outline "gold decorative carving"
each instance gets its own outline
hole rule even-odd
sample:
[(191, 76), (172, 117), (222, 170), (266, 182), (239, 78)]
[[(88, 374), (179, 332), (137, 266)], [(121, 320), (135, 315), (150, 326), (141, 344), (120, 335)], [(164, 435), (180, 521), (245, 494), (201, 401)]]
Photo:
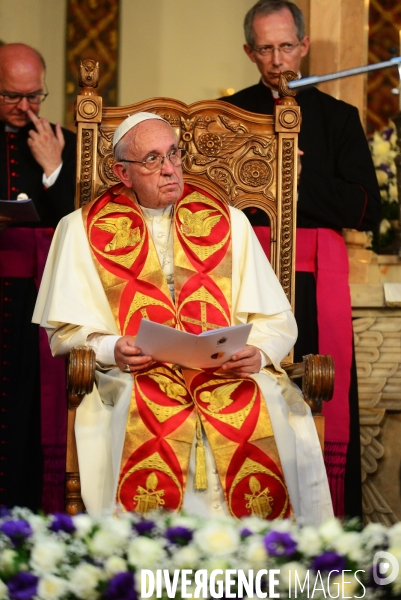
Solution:
[(288, 108), (280, 112), (279, 117), (279, 121), (282, 126), (289, 129), (292, 129), (298, 126), (300, 121), (300, 116), (299, 112), (291, 108)]
[[(221, 139), (217, 134), (211, 133), (204, 133), (199, 136), (198, 141), (198, 146), (199, 150), (208, 156), (214, 156), (218, 155), (222, 148), (222, 143)], [(193, 135), (186, 132), (183, 135), (183, 141), (190, 141)], [(186, 135), (192, 136), (189, 139), (185, 138)]]
[(290, 301), (292, 294), (292, 271), (293, 249), (293, 209), (294, 187), (293, 165), (295, 160), (295, 146), (293, 138), (283, 139), (282, 150), (282, 219), (281, 234), (282, 238), (281, 243), (281, 263), (280, 280), (287, 297)]
[(95, 88), (98, 86), (99, 76), (99, 63), (91, 59), (86, 59), (80, 62), (79, 69), (79, 85), (81, 88), (88, 87)]
[(81, 170), (80, 191), (81, 207), (92, 200), (92, 174), (93, 168), (92, 169), (93, 160), (92, 162), (93, 148), (93, 139), (94, 133), (92, 129), (84, 129), (82, 132), (81, 157)]
[(271, 167), (260, 159), (252, 159), (243, 162), (240, 169), (240, 178), (243, 183), (252, 187), (256, 187), (267, 186), (271, 181), (273, 176)]
[(249, 482), (249, 487), (252, 494), (245, 494), (245, 498), (248, 502), (245, 507), (250, 510), (251, 515), (265, 520), (269, 517), (273, 510), (272, 505), (274, 502), (274, 498), (268, 494), (271, 492), (267, 486), (263, 491), (259, 481), (255, 476), (251, 476)]
[(294, 72), (289, 70), (281, 73), (279, 77), (279, 93), (280, 97), (290, 97), (291, 99), (296, 96), (297, 90), (292, 90), (288, 88), (288, 82), (298, 79), (298, 75)]
[(95, 100), (89, 99), (85, 99), (79, 103), (78, 108), (78, 112), (83, 118), (87, 118), (92, 119), (99, 113), (99, 109)]
[[(385, 309), (369, 311), (369, 316), (354, 319), (353, 324), (358, 382), (362, 468), (362, 490), (364, 523), (377, 522), (389, 525), (399, 521), (400, 517), (394, 510), (394, 505), (399, 505), (399, 493), (392, 507), (385, 499), (386, 491), (383, 487), (383, 459), (386, 453), (383, 439), (386, 422), (391, 413), (395, 414), (401, 410), (401, 316), (393, 316)], [(391, 483), (390, 488), (393, 493), (395, 488)]]

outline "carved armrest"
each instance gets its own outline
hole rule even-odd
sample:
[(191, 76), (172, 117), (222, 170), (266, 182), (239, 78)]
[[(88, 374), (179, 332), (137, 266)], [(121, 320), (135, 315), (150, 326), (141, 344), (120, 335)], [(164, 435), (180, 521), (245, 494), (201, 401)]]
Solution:
[(94, 349), (83, 346), (72, 348), (69, 355), (67, 374), (67, 380), (68, 400), (70, 409), (77, 408), (82, 400), (82, 396), (92, 391), (95, 379), (95, 375), (96, 359)]
[(305, 400), (309, 405), (314, 413), (321, 413), (322, 401), (328, 401), (332, 399), (334, 388), (334, 363), (331, 355), (314, 355), (310, 354), (303, 357), (303, 362), (282, 366), (291, 380), (302, 378), (302, 390)]
[[(321, 412), (321, 401), (328, 401), (333, 397), (334, 381), (334, 364), (331, 355), (314, 355), (310, 354), (303, 357), (303, 362), (282, 366), (291, 380), (302, 378), (302, 391), (306, 402), (310, 405), (313, 412), (317, 413)], [(91, 392), (94, 384), (96, 359), (94, 349), (82, 346), (72, 349), (69, 356), (67, 378), (67, 385), (69, 400), (69, 408), (76, 408), (80, 403), (83, 395)]]

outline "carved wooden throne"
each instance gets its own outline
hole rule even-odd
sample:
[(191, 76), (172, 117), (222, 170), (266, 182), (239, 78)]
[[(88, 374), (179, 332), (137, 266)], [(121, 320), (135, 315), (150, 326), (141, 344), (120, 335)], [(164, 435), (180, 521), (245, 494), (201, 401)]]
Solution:
[[(293, 308), (294, 304), (297, 158), (297, 145), (301, 119), (300, 109), (286, 83), (296, 75), (290, 72), (281, 78), (281, 97), (272, 116), (257, 115), (219, 101), (203, 101), (188, 106), (180, 101), (164, 98), (149, 99), (130, 106), (102, 108), (102, 99), (97, 93), (98, 64), (89, 60), (80, 65), (81, 94), (77, 97), (76, 110), (78, 141), (76, 208), (86, 204), (118, 181), (112, 170), (113, 161), (112, 140), (115, 128), (130, 114), (140, 111), (154, 112), (166, 119), (176, 131), (180, 146), (187, 150), (183, 166), (184, 180), (241, 209), (256, 207), (266, 212), (270, 222), (270, 262)], [(69, 416), (67, 462), (67, 512), (73, 514), (84, 508), (80, 497), (79, 474), (74, 433), (75, 410), (85, 393), (90, 392), (94, 383), (95, 359), (93, 351), (88, 348), (75, 348), (70, 355), (68, 375), (69, 385)], [(304, 396), (317, 416), (315, 420), (322, 443), (324, 434), (320, 402), (332, 398), (334, 371), (331, 356), (307, 355), (302, 363), (294, 364), (292, 351), (282, 365), (292, 379), (301, 377)]]

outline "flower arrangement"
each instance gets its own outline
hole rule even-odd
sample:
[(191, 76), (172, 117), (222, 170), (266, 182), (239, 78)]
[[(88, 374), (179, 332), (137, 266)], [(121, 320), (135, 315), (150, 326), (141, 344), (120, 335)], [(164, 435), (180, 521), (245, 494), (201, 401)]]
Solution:
[[(329, 520), (318, 528), (298, 525), (290, 520), (263, 521), (254, 516), (238, 521), (228, 517), (209, 520), (165, 512), (154, 513), (143, 516), (133, 513), (123, 513), (114, 517), (92, 518), (85, 514), (73, 516), (58, 514), (43, 516), (34, 514), (27, 509), (17, 507), (10, 511), (4, 511), (0, 519), (0, 599), (5, 600), (76, 600), (135, 600), (140, 597), (165, 598), (213, 597), (218, 598), (255, 597), (310, 598), (342, 597), (353, 598), (395, 598), (401, 591), (401, 573), (391, 573), (392, 584), (377, 578), (384, 576), (375, 555), (379, 552), (392, 553), (392, 564), (399, 564), (401, 557), (401, 522), (388, 528), (379, 524), (371, 524), (360, 530), (356, 521), (342, 524), (338, 519)], [(204, 586), (200, 594), (196, 595), (196, 586)]]
[(382, 202), (382, 218), (378, 234), (374, 236), (373, 243), (373, 249), (379, 253), (389, 246), (394, 241), (395, 235), (394, 225), (399, 217), (399, 203), (395, 159), (399, 151), (397, 145), (397, 137), (394, 123), (390, 121), (387, 127), (375, 132), (368, 140), (375, 168), (380, 190)]

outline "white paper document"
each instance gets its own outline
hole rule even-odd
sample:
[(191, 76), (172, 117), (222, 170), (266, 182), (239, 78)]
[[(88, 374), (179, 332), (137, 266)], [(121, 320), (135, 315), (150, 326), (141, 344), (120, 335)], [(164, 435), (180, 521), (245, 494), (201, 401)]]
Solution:
[(211, 330), (198, 335), (192, 334), (147, 320), (142, 318), (135, 344), (144, 354), (152, 356), (156, 361), (178, 364), (184, 367), (195, 368), (211, 368), (220, 366), (229, 360), (234, 353), (245, 348), (252, 324), (246, 324)]
[(28, 221), (35, 222), (39, 221), (40, 219), (32, 199), (24, 198), (25, 199), (11, 200), (0, 200), (0, 216), (9, 217), (15, 221), (28, 222)]

